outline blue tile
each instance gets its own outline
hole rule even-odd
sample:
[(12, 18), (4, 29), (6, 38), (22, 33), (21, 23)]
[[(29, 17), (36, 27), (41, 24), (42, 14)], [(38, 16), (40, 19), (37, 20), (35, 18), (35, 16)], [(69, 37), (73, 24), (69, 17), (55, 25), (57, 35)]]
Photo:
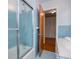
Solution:
[(8, 27), (11, 28), (16, 28), (17, 26), (16, 20), (17, 16), (16, 17), (16, 12), (10, 11), (8, 11)]
[(17, 32), (12, 30), (9, 30), (8, 33), (8, 48), (12, 48), (16, 46), (17, 44)]
[(71, 37), (71, 26), (65, 25), (61, 25), (63, 26), (58, 26), (58, 37), (67, 37), (65, 36)]
[(26, 12), (22, 12), (24, 13), (20, 14), (20, 25), (19, 25), (20, 27), (19, 31), (20, 29), (20, 42), (21, 44), (26, 45), (32, 47), (33, 45), (33, 29), (32, 16), (32, 12), (30, 11)]

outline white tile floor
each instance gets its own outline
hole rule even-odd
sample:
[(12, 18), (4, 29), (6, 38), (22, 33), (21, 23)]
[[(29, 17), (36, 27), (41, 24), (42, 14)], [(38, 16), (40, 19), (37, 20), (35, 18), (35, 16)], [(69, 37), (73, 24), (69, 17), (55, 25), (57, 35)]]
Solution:
[(61, 57), (58, 59), (70, 59), (72, 58)]

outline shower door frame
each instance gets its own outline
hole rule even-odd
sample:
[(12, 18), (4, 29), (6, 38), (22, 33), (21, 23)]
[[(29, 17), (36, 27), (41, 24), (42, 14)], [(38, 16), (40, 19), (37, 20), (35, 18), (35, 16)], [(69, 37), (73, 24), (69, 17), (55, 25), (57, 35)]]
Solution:
[[(20, 47), (19, 46), (20, 42), (19, 37), (20, 39), (19, 27), (19, 14), (20, 4), (20, 0), (18, 0), (18, 2), (17, 6), (18, 4), (17, 9), (17, 19), (16, 20), (18, 21), (16, 21), (18, 29), (17, 32), (17, 59), (22, 59), (28, 52), (32, 50), (33, 46), (32, 47), (31, 49), (26, 52), (20, 57), (20, 48), (19, 50)], [(27, 1), (23, 0), (22, 0), (26, 5), (32, 9), (32, 18), (33, 16), (33, 8)], [(32, 25), (33, 23), (33, 18), (32, 20)], [(33, 44), (33, 40), (32, 41), (32, 46)], [(31, 34), (33, 35), (33, 33)], [(33, 36), (31, 37), (33, 38)]]

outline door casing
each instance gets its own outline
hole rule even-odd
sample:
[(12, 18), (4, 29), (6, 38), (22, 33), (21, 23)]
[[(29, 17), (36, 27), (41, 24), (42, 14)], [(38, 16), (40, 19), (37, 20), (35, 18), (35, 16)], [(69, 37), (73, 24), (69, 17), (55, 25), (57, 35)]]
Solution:
[[(43, 8), (42, 7), (41, 5), (39, 8), (39, 51), (41, 54), (44, 49), (46, 47), (44, 46), (45, 44), (45, 12)], [(56, 24), (56, 29), (57, 27), (57, 23)], [(55, 45), (57, 45), (56, 42)], [(57, 28), (56, 31), (57, 33)], [(56, 37), (57, 39), (57, 34)], [(55, 49), (56, 51), (56, 46)], [(57, 20), (55, 21), (57, 22)]]

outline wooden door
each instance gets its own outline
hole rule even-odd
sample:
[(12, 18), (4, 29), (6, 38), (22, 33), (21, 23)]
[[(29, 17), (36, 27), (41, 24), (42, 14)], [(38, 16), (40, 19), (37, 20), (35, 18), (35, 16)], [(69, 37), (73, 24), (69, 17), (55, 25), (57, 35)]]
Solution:
[[(45, 23), (45, 12), (41, 6), (40, 5), (39, 12), (39, 53), (41, 54), (43, 50), (47, 50), (50, 51), (55, 52), (55, 44), (56, 38), (53, 38), (45, 37), (45, 26), (46, 28)], [(49, 31), (49, 30), (48, 29), (48, 31)]]
[(41, 54), (44, 48), (45, 40), (45, 13), (42, 7), (40, 5), (39, 12), (39, 51)]

